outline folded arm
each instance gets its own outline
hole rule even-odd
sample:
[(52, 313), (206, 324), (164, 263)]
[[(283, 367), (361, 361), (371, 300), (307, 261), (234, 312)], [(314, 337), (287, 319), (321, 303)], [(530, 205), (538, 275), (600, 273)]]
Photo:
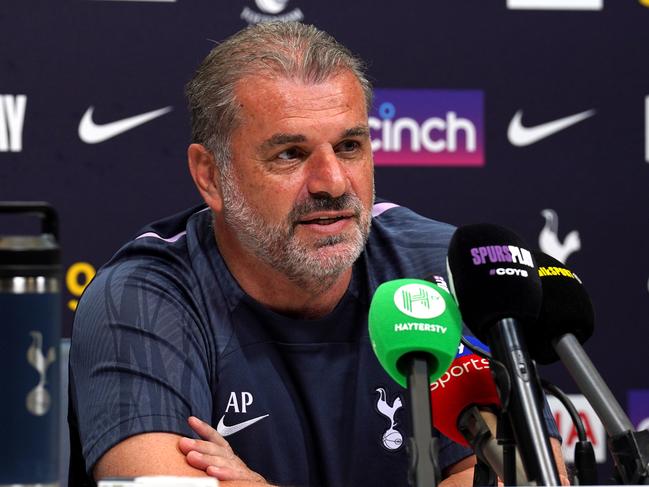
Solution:
[[(96, 480), (111, 477), (132, 477), (146, 475), (207, 476), (206, 469), (194, 468), (179, 446), (182, 436), (171, 433), (156, 432), (136, 435), (124, 440), (106, 452), (96, 464), (93, 473)], [(232, 453), (226, 467), (234, 470), (238, 467), (239, 476), (236, 480), (220, 479), (220, 487), (257, 487), (268, 485), (262, 477), (246, 468), (247, 472), (240, 468), (240, 464), (246, 466)]]

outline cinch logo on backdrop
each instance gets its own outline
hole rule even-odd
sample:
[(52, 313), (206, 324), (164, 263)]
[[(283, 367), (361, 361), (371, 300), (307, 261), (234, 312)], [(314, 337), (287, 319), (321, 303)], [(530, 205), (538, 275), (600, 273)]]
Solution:
[(369, 120), (375, 164), (397, 166), (469, 166), (478, 167), (484, 165), (484, 107), (483, 92), (475, 90), (425, 90), (375, 89), (374, 94), (374, 104)]
[(649, 429), (649, 389), (644, 389), (640, 390), (628, 390), (628, 409), (629, 418), (636, 429), (637, 430)]
[(27, 99), (27, 95), (20, 95), (0, 94), (0, 152), (22, 152), (22, 146), (23, 129), (26, 110)]
[(289, 0), (253, 0), (258, 10), (258, 12), (246, 6), (240, 15), (241, 18), (250, 24), (254, 24), (262, 22), (275, 21), (299, 21), (303, 20), (304, 16), (301, 10), (297, 8), (284, 12), (287, 6)]
[[(568, 397), (574, 405), (583, 422), (588, 440), (592, 443), (597, 463), (605, 463), (607, 453), (606, 434), (603, 425), (587, 400), (583, 395), (579, 395), (569, 394)], [(574, 458), (574, 451), (575, 445), (578, 440), (578, 435), (575, 427), (568, 413), (561, 403), (554, 396), (548, 396), (548, 401), (560, 434), (563, 440), (562, 449), (564, 457), (568, 462), (572, 462)]]

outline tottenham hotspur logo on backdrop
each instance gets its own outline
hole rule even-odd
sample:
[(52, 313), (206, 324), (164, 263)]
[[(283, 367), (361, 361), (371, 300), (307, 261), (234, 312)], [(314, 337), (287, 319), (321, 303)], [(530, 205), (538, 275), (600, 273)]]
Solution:
[(304, 15), (300, 9), (296, 8), (284, 13), (282, 13), (286, 8), (289, 0), (254, 0), (258, 11), (256, 11), (248, 7), (244, 8), (240, 16), (244, 20), (249, 24), (253, 24), (272, 21), (300, 21), (304, 19)]

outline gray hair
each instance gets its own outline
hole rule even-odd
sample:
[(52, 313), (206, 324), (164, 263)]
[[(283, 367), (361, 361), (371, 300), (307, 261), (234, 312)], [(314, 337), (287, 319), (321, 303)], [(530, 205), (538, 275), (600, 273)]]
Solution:
[(356, 76), (364, 93), (366, 106), (369, 114), (372, 101), (372, 87), (365, 75), (363, 62), (330, 35), (313, 26), (294, 22), (270, 22), (249, 26), (230, 37), (215, 47), (202, 62), (186, 87), (186, 91), (191, 117), (192, 142), (202, 144), (213, 153), (220, 168), (227, 171), (230, 161), (230, 138), (238, 122), (239, 108), (235, 95), (235, 86), (243, 77), (259, 73), (298, 79), (307, 83), (319, 83), (344, 70), (349, 70)]

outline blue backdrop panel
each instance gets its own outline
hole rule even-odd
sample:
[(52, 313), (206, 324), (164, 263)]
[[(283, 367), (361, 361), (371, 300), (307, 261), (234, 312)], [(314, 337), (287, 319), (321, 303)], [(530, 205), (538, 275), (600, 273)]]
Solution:
[[(624, 407), (629, 393), (637, 423), (646, 422), (649, 359), (645, 350), (649, 337), (649, 153), (647, 146), (649, 112), (649, 7), (646, 1), (599, 0), (590, 10), (513, 9), (514, 0), (480, 0), (376, 2), (370, 0), (313, 2), (302, 0), (194, 0), (158, 1), (36, 0), (5, 2), (0, 7), (0, 200), (49, 200), (60, 212), (64, 265), (64, 335), (69, 335), (76, 300), (97, 268), (145, 223), (200, 202), (185, 165), (190, 126), (182, 89), (199, 62), (217, 41), (258, 19), (302, 19), (328, 31), (368, 62), (371, 79), (380, 92), (372, 135), (379, 141), (386, 121), (410, 117), (415, 125), (391, 136), (402, 144), (399, 151), (377, 155), (376, 181), (377, 194), (429, 216), (456, 224), (493, 222), (514, 228), (534, 245), (541, 240), (543, 250), (563, 253), (569, 266), (579, 273), (592, 297), (597, 315), (596, 332), (586, 347)], [(560, 365), (544, 368), (542, 373), (570, 392), (578, 392)], [(471, 126), (476, 130), (476, 149), (470, 151)], [(428, 142), (413, 148), (413, 136)]]

